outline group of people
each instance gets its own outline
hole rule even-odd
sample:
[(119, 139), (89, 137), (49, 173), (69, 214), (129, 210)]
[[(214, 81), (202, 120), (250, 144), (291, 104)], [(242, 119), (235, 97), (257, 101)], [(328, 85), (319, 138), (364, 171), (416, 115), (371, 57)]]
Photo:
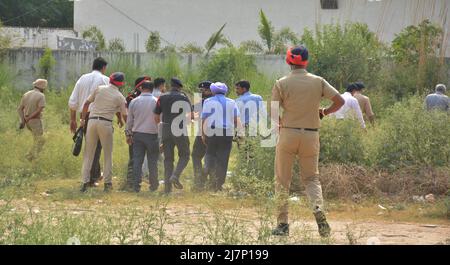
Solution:
[[(126, 124), (125, 133), (129, 149), (128, 173), (124, 187), (138, 193), (141, 189), (144, 159), (147, 163), (150, 192), (159, 188), (158, 163), (162, 152), (164, 156), (164, 191), (169, 194), (173, 188), (182, 189), (181, 175), (192, 155), (194, 174), (193, 190), (203, 190), (209, 177), (209, 188), (215, 191), (221, 191), (226, 178), (233, 137), (243, 137), (252, 122), (258, 123), (265, 112), (262, 108), (262, 96), (250, 93), (250, 82), (243, 80), (236, 83), (235, 90), (239, 98), (235, 100), (227, 97), (228, 89), (226, 83), (203, 81), (197, 86), (203, 98), (194, 105), (183, 91), (183, 84), (178, 78), (172, 78), (166, 92), (165, 79), (143, 76), (136, 79), (134, 89), (127, 98), (122, 95), (126, 77), (120, 71), (105, 77), (107, 62), (102, 58), (95, 58), (93, 65), (93, 71), (82, 76), (77, 82), (69, 100), (70, 116), (70, 128), (73, 133), (80, 127), (84, 127), (85, 147), (82, 171), (82, 193), (104, 179), (104, 191), (112, 190), (113, 119), (115, 115), (120, 128)], [(364, 84), (359, 82), (350, 84), (342, 95), (323, 78), (310, 73), (306, 70), (308, 63), (308, 50), (303, 45), (287, 49), (286, 62), (291, 68), (290, 73), (276, 81), (272, 89), (272, 101), (278, 102), (282, 110), (278, 119), (271, 121), (276, 124), (278, 136), (275, 159), (275, 178), (278, 207), (277, 225), (271, 232), (275, 235), (289, 235), (288, 200), (294, 162), (298, 161), (300, 168), (300, 176), (304, 184), (318, 227), (319, 234), (323, 237), (328, 237), (331, 230), (323, 210), (323, 200), (318, 167), (320, 146), (319, 131), (321, 121), (325, 116), (332, 115), (339, 120), (355, 116), (365, 129), (364, 113), (367, 121), (374, 122), (374, 117), (369, 98), (361, 94)], [(48, 81), (40, 79), (33, 83), (34, 89), (23, 96), (18, 110), (22, 121), (21, 128), (27, 126), (35, 137), (36, 144), (29, 156), (30, 161), (40, 151), (42, 144), (42, 127), (41, 114), (45, 106), (44, 90)], [(429, 95), (426, 100), (427, 109), (440, 108), (448, 111), (449, 100), (445, 95), (445, 85), (438, 85), (435, 94)], [(194, 120), (198, 123), (198, 130), (191, 153), (187, 125)], [(322, 98), (330, 99), (332, 103), (328, 108), (320, 108)], [(103, 176), (100, 171), (99, 160), (102, 148), (104, 153)], [(256, 109), (241, 108), (250, 102), (255, 104)], [(175, 147), (178, 154), (178, 163), (174, 166)], [(77, 124), (77, 114), (81, 116)]]
[[(250, 101), (255, 102), (258, 109), (263, 98), (250, 92), (250, 83), (245, 80), (235, 83), (236, 93), (240, 96), (236, 101), (227, 97), (228, 87), (225, 83), (205, 81), (199, 83), (198, 88), (203, 99), (194, 105), (183, 90), (183, 83), (177, 78), (171, 78), (167, 91), (164, 78), (153, 79), (149, 76), (141, 76), (135, 80), (133, 91), (125, 98), (121, 91), (124, 87), (125, 74), (119, 72), (113, 73), (109, 78), (105, 76), (107, 62), (102, 58), (96, 58), (93, 64), (93, 71), (82, 76), (76, 84), (69, 101), (71, 118), (70, 127), (73, 133), (80, 127), (85, 128), (85, 147), (82, 170), (82, 192), (87, 191), (89, 187), (97, 186), (100, 180), (104, 179), (104, 190), (109, 192), (112, 188), (113, 119), (115, 115), (120, 128), (126, 123), (125, 131), (126, 141), (129, 146), (129, 159), (127, 176), (122, 189), (137, 192), (141, 191), (142, 178), (148, 169), (149, 191), (155, 191), (159, 189), (158, 162), (163, 153), (164, 159), (164, 193), (170, 193), (173, 188), (184, 189), (180, 178), (192, 155), (194, 174), (193, 190), (199, 191), (208, 188), (214, 191), (221, 191), (226, 179), (233, 138), (249, 124), (254, 115), (244, 108), (241, 123), (240, 114), (243, 105)], [(198, 122), (198, 132), (191, 152), (187, 125), (192, 122)], [(104, 153), (104, 162), (103, 175), (99, 169), (99, 159), (102, 148)], [(80, 116), (80, 126), (76, 122), (77, 112)], [(177, 149), (178, 160), (175, 165), (175, 149)]]

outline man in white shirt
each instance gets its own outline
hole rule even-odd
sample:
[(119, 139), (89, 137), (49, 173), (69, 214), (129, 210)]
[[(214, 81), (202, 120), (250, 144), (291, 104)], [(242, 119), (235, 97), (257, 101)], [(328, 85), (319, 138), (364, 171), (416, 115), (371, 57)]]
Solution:
[(338, 111), (333, 114), (336, 118), (337, 119), (344, 119), (353, 118), (356, 116), (360, 123), (362, 128), (366, 128), (361, 109), (357, 99), (353, 96), (358, 88), (353, 82), (352, 84), (348, 85), (346, 92), (341, 95), (344, 99), (345, 103)]
[[(99, 57), (94, 60), (92, 68), (93, 72), (82, 75), (77, 82), (71, 95), (68, 103), (70, 111), (70, 129), (73, 134), (77, 129), (77, 113), (81, 115), (84, 104), (89, 96), (93, 93), (96, 88), (100, 86), (109, 84), (109, 78), (105, 75), (107, 63), (103, 58)], [(90, 172), (90, 177), (89, 186), (97, 186), (101, 176), (100, 164), (99, 161), (101, 153), (101, 145), (99, 140)], [(84, 128), (85, 135), (87, 131), (87, 122)]]

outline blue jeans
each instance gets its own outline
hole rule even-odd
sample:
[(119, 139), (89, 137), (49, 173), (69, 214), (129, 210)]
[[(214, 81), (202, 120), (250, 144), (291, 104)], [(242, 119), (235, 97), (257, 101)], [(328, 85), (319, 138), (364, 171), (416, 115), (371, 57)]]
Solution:
[(158, 176), (158, 171), (159, 143), (157, 134), (151, 134), (134, 132), (133, 135), (133, 162), (134, 184), (135, 189), (140, 189), (140, 184), (142, 180), (142, 167), (144, 160), (146, 154), (149, 168), (149, 181), (151, 190), (155, 190), (159, 187)]

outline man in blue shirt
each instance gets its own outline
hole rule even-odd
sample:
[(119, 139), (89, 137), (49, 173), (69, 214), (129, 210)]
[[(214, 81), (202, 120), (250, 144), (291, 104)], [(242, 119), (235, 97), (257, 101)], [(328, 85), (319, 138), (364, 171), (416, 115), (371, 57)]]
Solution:
[(225, 96), (228, 91), (228, 87), (223, 83), (217, 82), (210, 85), (210, 90), (214, 96), (205, 100), (201, 116), (202, 120), (202, 139), (206, 146), (205, 169), (205, 175), (210, 175), (214, 184), (214, 191), (221, 191), (225, 180), (228, 167), (229, 158), (232, 147), (232, 142), (235, 129), (240, 128), (239, 111), (235, 101)]
[(241, 120), (243, 125), (248, 129), (249, 123), (254, 121), (259, 122), (259, 120), (262, 116), (264, 112), (263, 100), (261, 96), (256, 94), (252, 94), (249, 90), (250, 90), (250, 85), (249, 81), (241, 80), (235, 84), (235, 89), (236, 93), (239, 97), (235, 100), (238, 106), (241, 114)]

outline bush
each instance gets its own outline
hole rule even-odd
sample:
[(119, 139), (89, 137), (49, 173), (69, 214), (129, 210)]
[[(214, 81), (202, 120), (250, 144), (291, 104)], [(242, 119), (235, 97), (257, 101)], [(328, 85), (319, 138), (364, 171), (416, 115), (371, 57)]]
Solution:
[(102, 51), (106, 50), (106, 44), (104, 36), (100, 29), (95, 26), (90, 26), (89, 28), (82, 32), (82, 38), (92, 42), (96, 43), (96, 51)]
[(322, 124), (320, 132), (320, 161), (323, 163), (354, 163), (362, 165), (366, 162), (365, 158), (366, 158), (365, 150), (363, 140), (363, 131), (358, 121), (354, 120), (337, 120), (333, 118), (327, 118)]
[(53, 56), (52, 51), (50, 48), (46, 48), (43, 55), (39, 60), (39, 65), (40, 75), (45, 79), (50, 80), (51, 73), (54, 66), (55, 66), (56, 62), (55, 58)]
[(236, 82), (241, 79), (247, 78), (250, 75), (256, 73), (256, 66), (254, 62), (254, 57), (250, 55), (246, 55), (243, 51), (233, 47), (229, 47), (225, 48), (222, 48), (201, 66), (201, 72), (204, 77), (209, 80), (213, 81), (217, 81), (224, 82), (230, 87)]
[(308, 68), (311, 72), (322, 76), (332, 84), (338, 87), (344, 87), (350, 82), (358, 80), (363, 80), (370, 85), (375, 84), (378, 79), (381, 58), (385, 51), (383, 46), (378, 40), (375, 33), (371, 32), (366, 24), (358, 23), (348, 23), (342, 26), (338, 24), (334, 25), (325, 25), (317, 28), (315, 33), (306, 29), (300, 41), (309, 49), (309, 64)]
[(109, 41), (108, 50), (112, 52), (125, 52), (125, 45), (123, 40), (119, 38), (115, 38)]
[(374, 158), (374, 164), (384, 167), (395, 169), (406, 166), (416, 165), (441, 166), (448, 166), (450, 162), (450, 116), (446, 113), (438, 111), (425, 111), (423, 107), (423, 98), (415, 96), (407, 100), (397, 103), (388, 110), (388, 114), (375, 135), (373, 140), (376, 145), (376, 153), (372, 155)]
[(151, 31), (149, 36), (146, 42), (146, 51), (149, 52), (157, 52), (160, 50), (161, 40), (159, 32), (155, 31)]

